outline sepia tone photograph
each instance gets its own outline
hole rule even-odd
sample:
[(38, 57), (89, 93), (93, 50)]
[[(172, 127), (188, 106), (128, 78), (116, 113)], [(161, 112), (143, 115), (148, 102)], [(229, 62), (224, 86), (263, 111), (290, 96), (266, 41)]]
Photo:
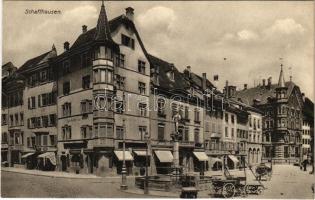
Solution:
[(199, 198), (274, 199), (314, 199), (314, 36), (314, 1), (73, 1), (8, 1), (2, 1), (2, 55), (1, 114), (1, 198)]

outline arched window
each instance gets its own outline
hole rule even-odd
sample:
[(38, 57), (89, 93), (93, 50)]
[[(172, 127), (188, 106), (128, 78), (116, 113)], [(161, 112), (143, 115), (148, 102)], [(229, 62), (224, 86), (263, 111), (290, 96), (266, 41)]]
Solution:
[(255, 147), (252, 152), (252, 163), (255, 163), (256, 151)]
[(248, 163), (251, 163), (252, 150), (253, 149), (249, 148), (248, 153)]
[(259, 163), (259, 159), (260, 155), (259, 157), (260, 151), (260, 149), (257, 149), (256, 163)]

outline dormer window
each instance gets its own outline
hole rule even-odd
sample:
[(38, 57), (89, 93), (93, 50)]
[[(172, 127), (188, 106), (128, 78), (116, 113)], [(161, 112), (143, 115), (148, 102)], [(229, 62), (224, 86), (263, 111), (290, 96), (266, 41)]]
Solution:
[(173, 69), (171, 70), (168, 72), (167, 71), (167, 76), (171, 81), (175, 81), (175, 74)]
[(123, 34), (121, 34), (121, 44), (125, 46), (130, 47), (130, 48), (135, 49), (135, 43), (134, 39), (131, 38)]
[(174, 76), (174, 72), (172, 70), (170, 73), (170, 80), (173, 81), (175, 80)]

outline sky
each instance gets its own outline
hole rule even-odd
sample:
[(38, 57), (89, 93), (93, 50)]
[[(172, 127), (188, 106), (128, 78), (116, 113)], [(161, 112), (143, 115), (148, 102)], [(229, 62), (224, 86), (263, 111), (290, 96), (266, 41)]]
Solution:
[[(227, 79), (230, 85), (234, 85), (241, 90), (246, 82), (249, 88), (262, 83), (262, 79), (266, 79), (271, 76), (273, 83), (277, 83), (280, 70), (280, 66), (282, 62), (285, 75), (285, 81), (289, 81), (291, 75), (293, 80), (308, 97), (314, 101), (314, 3), (310, 1), (282, 1), (278, 2), (248, 1), (231, 2), (223, 1), (219, 2), (207, 1), (194, 2), (184, 1), (167, 2), (141, 1), (136, 2), (128, 1), (124, 2), (112, 1), (106, 1), (105, 6), (109, 20), (124, 13), (126, 7), (132, 6), (135, 10), (135, 24), (148, 52), (174, 64), (181, 71), (190, 65), (194, 72), (200, 75), (205, 71), (209, 80), (213, 81), (213, 75), (220, 75), (217, 85), (221, 90)], [(71, 45), (82, 31), (82, 25), (87, 25), (89, 29), (95, 27), (100, 8), (101, 2), (94, 1), (84, 2), (75, 1), (65, 2), (34, 2), (12, 2), (4, 1), (3, 6), (3, 56), (2, 65), (9, 61), (18, 67), (22, 65), (27, 60), (50, 50), (54, 43), (59, 54), (63, 52), (63, 43), (68, 40)], [(25, 15), (25, 9), (50, 9), (60, 10), (62, 14), (52, 15)]]

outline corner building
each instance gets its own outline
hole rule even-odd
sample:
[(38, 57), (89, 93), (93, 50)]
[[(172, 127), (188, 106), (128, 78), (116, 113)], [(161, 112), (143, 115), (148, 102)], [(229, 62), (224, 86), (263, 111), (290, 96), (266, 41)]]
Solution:
[(133, 8), (126, 8), (126, 15), (121, 15), (108, 22), (104, 5), (102, 4), (96, 28), (88, 30), (86, 26), (82, 26), (82, 33), (70, 48), (70, 43), (65, 42), (64, 47), (65, 51), (55, 59), (55, 65), (59, 69), (58, 80), (58, 130), (59, 134), (58, 143), (58, 152), (61, 170), (70, 171), (79, 171), (83, 173), (95, 173), (99, 176), (120, 173), (122, 165), (122, 139), (125, 134), (126, 146), (126, 158), (127, 172), (131, 174), (136, 173), (138, 164), (135, 151), (139, 150), (143, 152), (146, 148), (144, 137), (149, 127), (149, 114), (147, 110), (149, 99), (150, 70), (144, 47), (133, 22)]

